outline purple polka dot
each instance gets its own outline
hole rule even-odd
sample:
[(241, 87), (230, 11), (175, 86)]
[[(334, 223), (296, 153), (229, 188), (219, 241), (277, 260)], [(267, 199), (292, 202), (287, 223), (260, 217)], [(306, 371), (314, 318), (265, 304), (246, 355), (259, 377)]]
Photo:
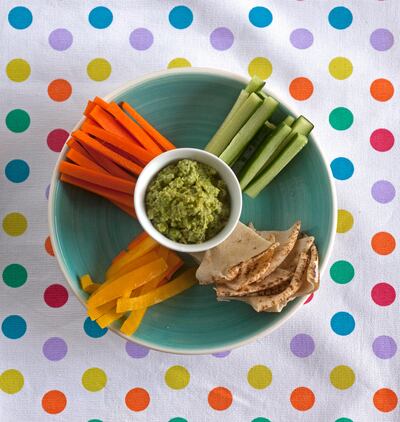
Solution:
[(61, 28), (60, 28), (51, 32), (49, 36), (49, 43), (52, 48), (58, 51), (62, 51), (66, 50), (71, 46), (73, 41), (73, 37), (71, 33), (67, 29)]
[(149, 48), (153, 43), (153, 35), (148, 29), (144, 28), (138, 28), (131, 32), (129, 40), (132, 47), (137, 50), (145, 50)]
[(126, 344), (126, 351), (129, 356), (133, 358), (143, 358), (147, 356), (149, 352), (149, 349), (145, 347), (138, 344), (134, 343), (128, 341)]
[(388, 30), (383, 28), (379, 28), (372, 32), (372, 33), (370, 37), (370, 42), (373, 48), (379, 51), (385, 51), (389, 49), (393, 46), (394, 42), (394, 38), (392, 33)]
[(49, 184), (46, 189), (45, 194), (46, 199), (48, 200), (49, 196), (50, 184)]
[(58, 361), (64, 358), (67, 353), (68, 348), (66, 343), (63, 339), (56, 337), (51, 337), (44, 343), (42, 351), (46, 358), (52, 361)]
[(292, 45), (296, 48), (301, 49), (305, 49), (310, 47), (313, 43), (313, 34), (308, 30), (304, 28), (298, 28), (293, 31), (290, 35), (290, 41)]
[(378, 202), (381, 203), (387, 203), (391, 202), (394, 198), (396, 194), (396, 192), (395, 188), (392, 183), (388, 182), (390, 181), (381, 180), (374, 183), (371, 190), (372, 197)]
[(218, 50), (225, 50), (229, 49), (232, 45), (234, 40), (234, 36), (232, 32), (227, 28), (223, 27), (219, 27), (221, 28), (217, 28), (211, 33), (210, 37), (210, 41), (213, 47)]
[(397, 345), (395, 341), (392, 337), (388, 336), (378, 336), (374, 341), (372, 346), (374, 354), (379, 358), (382, 359), (387, 359), (391, 358), (396, 354), (397, 350)]
[(312, 337), (306, 334), (299, 334), (295, 336), (294, 336), (291, 341), (290, 346), (292, 353), (298, 357), (302, 357), (300, 358), (306, 357), (312, 354), (315, 348), (315, 346), (314, 341)]
[(229, 355), (230, 353), (230, 351), (224, 351), (220, 352), (214, 353), (211, 355), (218, 358), (223, 358)]

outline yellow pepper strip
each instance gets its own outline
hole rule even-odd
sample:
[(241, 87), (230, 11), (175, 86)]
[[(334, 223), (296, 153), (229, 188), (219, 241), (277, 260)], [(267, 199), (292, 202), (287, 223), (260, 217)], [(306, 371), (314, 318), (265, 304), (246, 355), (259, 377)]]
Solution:
[(111, 278), (121, 269), (127, 264), (133, 260), (138, 258), (146, 254), (158, 246), (158, 243), (150, 237), (146, 237), (143, 241), (139, 243), (136, 248), (132, 250), (127, 252), (123, 257), (116, 262), (112, 264), (109, 268), (106, 273), (106, 279)]
[(171, 251), (170, 250), (166, 260), (168, 267), (168, 269), (165, 278), (169, 281), (174, 274), (178, 269), (182, 267), (183, 263), (183, 260), (175, 253)]
[(157, 260), (142, 266), (122, 276), (104, 283), (102, 287), (93, 293), (87, 301), (87, 307), (98, 307), (112, 300), (121, 296), (126, 290), (131, 291), (136, 288), (141, 286), (159, 275), (164, 274), (168, 267), (164, 259), (158, 258)]
[(117, 255), (112, 259), (112, 263), (114, 263), (118, 261), (127, 253), (126, 250), (121, 250), (119, 254)]
[(149, 236), (146, 232), (142, 232), (128, 245), (127, 249), (130, 250), (135, 249), (139, 244), (140, 243)]
[(159, 256), (167, 261), (168, 255), (174, 253), (162, 245), (159, 245), (155, 250)]
[(120, 298), (117, 302), (117, 312), (125, 312), (131, 310), (136, 310), (148, 307), (159, 303), (176, 295), (193, 286), (197, 281), (195, 276), (196, 268), (190, 268), (181, 275), (172, 281), (160, 287), (159, 287), (148, 293), (134, 298)]
[(87, 293), (92, 293), (101, 285), (98, 283), (94, 283), (89, 274), (86, 274), (80, 277), (81, 288)]
[(106, 283), (110, 280), (112, 280), (121, 276), (141, 266), (149, 263), (161, 257), (156, 252), (156, 250), (153, 250), (131, 261), (126, 265), (114, 274), (113, 275), (112, 277), (108, 279), (106, 277)]
[(99, 318), (106, 313), (112, 309), (116, 307), (117, 299), (114, 299), (98, 307), (88, 308), (87, 310), (87, 314), (90, 318), (93, 321)]

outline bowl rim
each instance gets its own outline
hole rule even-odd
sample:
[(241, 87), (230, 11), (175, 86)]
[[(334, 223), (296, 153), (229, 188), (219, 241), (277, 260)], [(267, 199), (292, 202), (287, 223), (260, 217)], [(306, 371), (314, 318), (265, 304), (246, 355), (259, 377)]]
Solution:
[[(186, 355), (196, 355), (211, 354), (227, 350), (231, 350), (246, 345), (264, 337), (276, 330), (289, 320), (302, 306), (309, 296), (299, 298), (287, 313), (274, 324), (240, 341), (233, 341), (222, 346), (207, 348), (198, 348), (184, 349), (161, 346), (123, 334), (116, 328), (112, 326), (108, 327), (112, 332), (129, 341), (157, 351)], [(185, 68), (168, 69), (147, 73), (139, 77), (130, 80), (103, 97), (105, 101), (110, 101), (127, 91), (148, 81), (163, 77), (180, 74), (203, 74), (232, 79), (245, 85), (249, 82), (247, 77), (225, 70), (215, 68), (201, 67), (189, 67)], [(48, 217), (49, 233), (56, 259), (59, 266), (71, 290), (86, 310), (85, 301), (69, 278), (68, 272), (56, 239), (54, 221), (54, 211), (55, 189), (59, 176), (59, 167), (67, 152), (67, 145), (64, 144), (54, 167), (51, 179), (48, 206)], [(322, 159), (323, 163), (327, 170), (329, 184), (332, 194), (332, 204), (331, 211), (333, 216), (326, 255), (324, 262), (320, 269), (320, 277), (324, 272), (332, 252), (336, 233), (337, 217), (337, 198), (335, 185), (326, 156), (313, 135), (309, 135), (314, 140), (314, 144)], [(282, 103), (292, 115), (300, 115), (295, 107), (288, 107), (286, 103)], [(79, 129), (85, 119), (84, 115), (73, 128), (71, 132)], [(268, 89), (268, 93), (278, 99), (273, 90)]]
[[(137, 180), (134, 195), (134, 206), (138, 221), (146, 232), (155, 240), (159, 243), (168, 248), (183, 253), (188, 253), (203, 252), (220, 244), (232, 233), (239, 221), (242, 209), (242, 194), (238, 179), (229, 166), (218, 157), (204, 150), (188, 147), (184, 147), (167, 151), (157, 156), (147, 165), (144, 168)], [(215, 168), (212, 163), (218, 163), (220, 167), (224, 169), (227, 177), (219, 176), (225, 181), (230, 194), (231, 206), (229, 218), (224, 227), (213, 237), (206, 241), (196, 244), (184, 244), (171, 240), (158, 231), (153, 225), (147, 215), (143, 198), (152, 179), (166, 166), (181, 159), (190, 159), (190, 153), (199, 155), (191, 160), (202, 161), (200, 157), (208, 158), (209, 161), (208, 166)], [(157, 169), (150, 168), (153, 164)], [(180, 154), (182, 157), (175, 157)], [(149, 179), (144, 182), (144, 178)], [(235, 206), (231, 205), (235, 202)]]

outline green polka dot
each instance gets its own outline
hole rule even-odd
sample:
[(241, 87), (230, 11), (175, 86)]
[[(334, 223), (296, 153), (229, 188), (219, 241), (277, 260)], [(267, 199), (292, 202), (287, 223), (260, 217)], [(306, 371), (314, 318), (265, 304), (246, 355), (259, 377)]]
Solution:
[(349, 128), (350, 128), (353, 123), (354, 119), (352, 112), (348, 109), (344, 107), (338, 107), (331, 111), (329, 118), (330, 125), (335, 129), (338, 130), (345, 130)]
[(343, 417), (344, 418), (340, 418), (335, 421), (336, 422), (353, 422), (351, 419)]
[(271, 422), (270, 419), (269, 419), (262, 417), (258, 417), (254, 419), (253, 418), (252, 422)]
[(331, 266), (330, 271), (330, 275), (333, 281), (339, 284), (346, 284), (350, 282), (353, 278), (355, 273), (354, 268), (351, 263), (347, 261), (341, 260), (342, 261), (337, 261)]
[(29, 128), (30, 124), (30, 118), (29, 114), (25, 111), (21, 109), (14, 109), (7, 114), (6, 119), (6, 125), (9, 130), (15, 133), (19, 133), (23, 132)]
[(180, 417), (175, 417), (171, 419), (170, 418), (169, 422), (187, 422), (187, 419)]
[(23, 285), (27, 280), (27, 274), (28, 276), (26, 269), (22, 265), (18, 264), (9, 264), (3, 271), (2, 275), (4, 283), (8, 286), (13, 288), (17, 288)]
[(88, 422), (104, 422), (102, 420), (98, 419), (92, 419), (88, 420)]

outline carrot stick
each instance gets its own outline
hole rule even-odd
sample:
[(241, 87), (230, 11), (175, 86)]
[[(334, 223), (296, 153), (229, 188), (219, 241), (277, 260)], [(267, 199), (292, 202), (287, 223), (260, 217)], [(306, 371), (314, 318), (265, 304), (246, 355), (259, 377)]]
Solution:
[(114, 263), (120, 260), (126, 253), (126, 251), (125, 250), (121, 250), (119, 254), (112, 259), (112, 263)]
[(93, 101), (94, 103), (95, 104), (104, 109), (106, 109), (108, 105), (108, 103), (104, 100), (101, 98), (100, 97), (96, 96)]
[(91, 111), (92, 111), (96, 104), (94, 102), (89, 100), (85, 109), (83, 113), (84, 115), (84, 116), (88, 117)]
[(133, 194), (136, 183), (110, 175), (73, 164), (66, 161), (62, 161), (59, 166), (59, 171), (64, 174), (75, 177), (82, 180), (107, 188), (115, 190), (124, 193)]
[(124, 151), (128, 153), (142, 162), (146, 164), (154, 158), (157, 154), (152, 153), (138, 145), (133, 143), (118, 135), (112, 133), (101, 128), (93, 126), (92, 124), (86, 122), (82, 125), (81, 129), (85, 132)]
[(131, 207), (133, 203), (133, 199), (132, 195), (105, 188), (65, 174), (61, 174), (60, 180), (67, 183), (74, 185), (80, 188), (96, 194), (105, 198), (109, 200), (117, 202), (127, 207)]
[(162, 151), (159, 147), (148, 134), (121, 109), (115, 102), (111, 102), (107, 107), (107, 111), (115, 117), (119, 123), (121, 123), (138, 141), (145, 149), (159, 155)]
[(162, 149), (167, 150), (175, 149), (176, 147), (166, 138), (161, 134), (145, 119), (129, 104), (125, 102), (122, 102), (122, 108), (131, 115), (146, 132), (155, 140)]
[(86, 159), (93, 161), (92, 157), (90, 155), (86, 150), (86, 149), (82, 147), (76, 139), (71, 138), (67, 141), (67, 145), (68, 145), (70, 149), (76, 150), (78, 152), (82, 155), (86, 157)]
[[(133, 205), (129, 207), (126, 206), (126, 205), (119, 203), (115, 201), (111, 201), (114, 205), (118, 207), (123, 211), (129, 215), (134, 218), (136, 218), (136, 214), (134, 210)], [(133, 199), (132, 202), (133, 204)]]
[(146, 232), (143, 232), (141, 233), (131, 241), (127, 247), (128, 250), (132, 250), (133, 249), (146, 238), (149, 236)]
[(96, 105), (91, 111), (89, 115), (92, 119), (96, 121), (102, 128), (113, 133), (121, 136), (125, 138), (130, 141), (136, 142), (136, 141), (127, 130), (116, 121), (115, 118), (102, 108)]
[(83, 124), (82, 125), (86, 123), (89, 123), (97, 127), (100, 127), (100, 125), (95, 121), (89, 117), (86, 117), (84, 120)]
[(99, 142), (82, 131), (78, 130), (71, 134), (78, 139), (83, 144), (95, 150), (110, 159), (124, 168), (137, 175), (139, 175), (143, 168), (118, 154), (108, 148)]
[(106, 171), (95, 163), (89, 158), (76, 149), (75, 149), (78, 144), (80, 146), (78, 142), (75, 141), (75, 144), (73, 145), (73, 149), (70, 149), (66, 155), (67, 157), (68, 158), (76, 164), (80, 165), (93, 170), (101, 171), (105, 173), (106, 173)]

